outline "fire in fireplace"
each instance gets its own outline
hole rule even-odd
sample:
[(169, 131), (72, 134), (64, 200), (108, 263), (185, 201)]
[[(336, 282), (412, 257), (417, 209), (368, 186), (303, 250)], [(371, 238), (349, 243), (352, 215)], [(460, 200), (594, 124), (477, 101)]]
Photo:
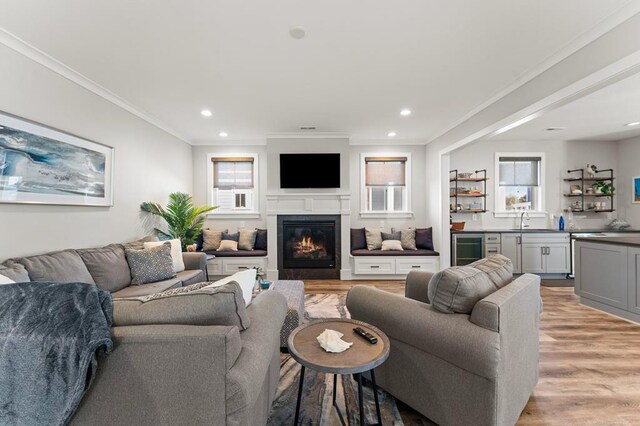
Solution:
[(335, 222), (331, 221), (323, 222), (294, 222), (284, 221), (283, 226), (283, 266), (286, 268), (335, 268), (335, 252), (336, 248), (335, 239)]

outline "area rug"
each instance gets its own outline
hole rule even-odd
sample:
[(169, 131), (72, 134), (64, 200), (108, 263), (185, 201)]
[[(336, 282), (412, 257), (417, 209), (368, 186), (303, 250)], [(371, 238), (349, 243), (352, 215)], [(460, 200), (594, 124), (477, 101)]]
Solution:
[[(303, 425), (336, 426), (341, 424), (335, 409), (332, 405), (333, 387), (333, 374), (319, 373), (307, 368), (305, 376), (300, 413), (299, 424)], [(268, 422), (268, 426), (292, 425), (294, 420), (300, 374), (300, 365), (287, 354), (281, 354), (280, 380)], [(328, 294), (305, 295), (305, 320), (325, 318), (350, 318), (346, 305), (346, 295)], [(400, 402), (379, 388), (378, 393), (383, 425), (435, 425), (426, 418)], [(357, 382), (349, 375), (342, 376), (338, 375), (337, 402), (348, 425), (359, 425)], [(377, 423), (372, 387), (364, 386), (364, 411), (366, 424)]]

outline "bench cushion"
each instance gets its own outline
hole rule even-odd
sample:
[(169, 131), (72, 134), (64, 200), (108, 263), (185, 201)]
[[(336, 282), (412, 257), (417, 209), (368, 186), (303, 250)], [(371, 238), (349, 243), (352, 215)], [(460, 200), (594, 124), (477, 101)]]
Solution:
[(357, 249), (359, 250), (352, 250), (351, 253), (354, 256), (439, 256), (438, 252), (431, 250), (420, 249), (416, 250), (407, 250), (399, 251), (391, 250), (387, 251), (377, 250)]
[(205, 251), (205, 253), (213, 255), (217, 258), (222, 257), (263, 257), (267, 256), (267, 250), (255, 250), (249, 251), (245, 250), (229, 251), (217, 251), (213, 250), (211, 251)]

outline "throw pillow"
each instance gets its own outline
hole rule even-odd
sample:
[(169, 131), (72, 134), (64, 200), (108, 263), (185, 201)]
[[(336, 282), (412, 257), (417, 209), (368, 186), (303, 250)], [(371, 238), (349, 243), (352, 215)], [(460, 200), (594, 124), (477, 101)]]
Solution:
[(391, 233), (381, 232), (381, 235), (382, 241), (389, 240), (400, 240), (401, 238), (401, 232), (392, 230), (392, 232)]
[(229, 240), (237, 242), (239, 241), (239, 233), (230, 234), (227, 232), (223, 232), (222, 235), (222, 240)]
[(238, 251), (238, 242), (230, 240), (222, 240), (220, 245), (217, 251)]
[(398, 250), (401, 251), (403, 250), (400, 240), (384, 240), (383, 242), (382, 240), (381, 250), (384, 251)]
[(239, 234), (238, 245), (238, 249), (241, 250), (253, 251), (256, 239), (257, 233), (256, 229), (250, 230), (246, 229), (242, 229), (237, 233)]
[(254, 246), (254, 250), (267, 250), (268, 248), (268, 237), (267, 230), (265, 229), (256, 229), (256, 240)]
[(95, 282), (78, 253), (74, 250), (69, 249), (45, 254), (16, 259), (16, 261), (22, 264), (28, 272), (31, 281), (42, 282), (56, 281), (59, 282), (77, 282), (95, 284)]
[(15, 283), (15, 281), (1, 274), (0, 275), (0, 285), (7, 284)]
[(99, 289), (111, 292), (115, 292), (128, 286), (131, 282), (131, 276), (129, 266), (126, 259), (124, 250), (122, 246), (114, 244), (106, 247), (77, 250)]
[(444, 313), (455, 313), (470, 314), (477, 302), (496, 291), (499, 288), (492, 282), (487, 273), (471, 266), (456, 266), (441, 271), (433, 275), (428, 285), (428, 296), (432, 307), (437, 310)]
[(173, 265), (173, 260), (171, 254), (172, 248), (170, 242), (166, 242), (158, 246), (152, 247), (141, 250), (126, 249), (125, 252), (132, 276), (131, 285), (137, 285), (160, 281), (172, 278), (176, 276)]
[(144, 243), (147, 242), (157, 242), (158, 238), (154, 235), (150, 235), (134, 241), (125, 243), (124, 242), (123, 247), (126, 251), (126, 249), (131, 249), (140, 250), (144, 249)]
[(237, 282), (232, 281), (223, 286), (213, 287), (207, 287), (208, 283), (200, 283), (190, 286), (177, 288), (147, 296), (133, 298), (113, 299), (113, 326), (157, 324), (211, 325), (236, 326), (242, 330), (248, 329), (250, 322), (243, 300), (242, 290)]
[(479, 260), (474, 262), (469, 265), (486, 273), (498, 290), (513, 281), (513, 267), (511, 259), (499, 254), (497, 254)]
[(203, 232), (203, 243), (202, 250), (205, 251), (212, 250), (216, 250), (219, 248), (222, 237), (223, 232), (227, 232), (227, 230), (221, 231), (211, 230), (206, 228)]
[(401, 236), (400, 241), (404, 250), (417, 250), (416, 241), (416, 232), (414, 228), (410, 228), (400, 230)]
[(171, 244), (171, 255), (173, 263), (173, 268), (175, 273), (181, 272), (185, 270), (185, 266), (183, 258), (181, 242), (178, 238), (166, 241), (150, 242), (144, 242), (144, 249), (146, 249), (160, 246), (168, 242)]
[(209, 284), (207, 287), (218, 287), (234, 281), (240, 285), (245, 303), (248, 306), (251, 302), (253, 293), (256, 283), (257, 270), (253, 268), (238, 272), (230, 276)]
[(366, 249), (367, 247), (365, 228), (350, 228), (351, 244), (351, 250)]
[(9, 260), (0, 265), (0, 273), (15, 282), (29, 282), (31, 281), (28, 273), (24, 266), (20, 264)]
[(428, 228), (417, 228), (415, 231), (416, 245), (417, 249), (435, 250), (434, 249), (432, 233), (432, 228), (430, 227)]
[(380, 249), (382, 244), (382, 235), (380, 234), (383, 232), (379, 229), (375, 229), (365, 228), (365, 233), (367, 248), (369, 250), (373, 250)]

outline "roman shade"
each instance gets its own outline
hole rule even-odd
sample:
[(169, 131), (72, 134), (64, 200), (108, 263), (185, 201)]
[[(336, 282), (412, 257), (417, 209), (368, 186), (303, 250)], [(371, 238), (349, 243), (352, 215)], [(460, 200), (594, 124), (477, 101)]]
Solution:
[(213, 162), (213, 187), (221, 190), (244, 189), (250, 189), (254, 187), (253, 164), (255, 158), (249, 157), (214, 157), (210, 160)]
[(365, 186), (406, 186), (406, 178), (405, 174), (407, 157), (365, 157)]
[(540, 157), (499, 157), (499, 186), (540, 186)]

